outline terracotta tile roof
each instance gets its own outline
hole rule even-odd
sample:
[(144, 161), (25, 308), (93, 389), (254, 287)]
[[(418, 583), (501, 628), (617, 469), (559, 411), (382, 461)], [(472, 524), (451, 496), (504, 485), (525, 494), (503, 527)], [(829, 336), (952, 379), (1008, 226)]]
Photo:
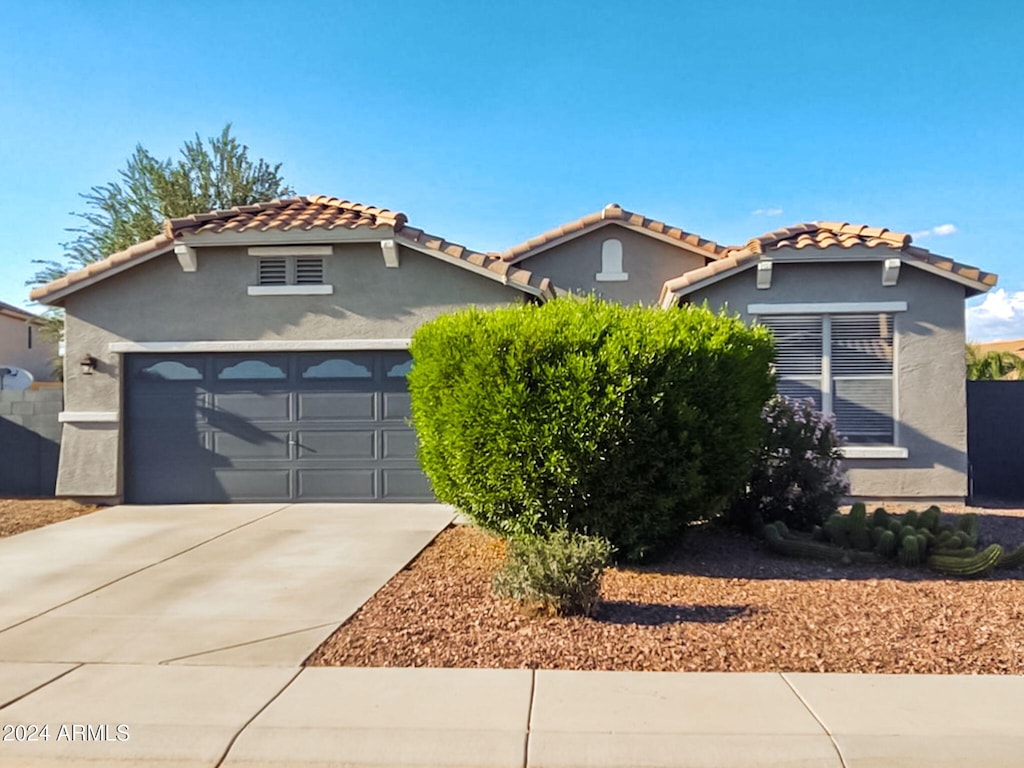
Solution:
[(612, 203), (601, 210), (550, 230), (504, 251), (492, 254), (505, 261), (514, 262), (524, 259), (541, 249), (561, 239), (580, 234), (610, 221), (617, 221), (629, 226), (642, 229), (689, 246), (705, 253), (708, 258), (718, 259), (726, 249), (716, 243), (680, 229), (623, 209), (618, 204)]
[(395, 232), (399, 242), (405, 241), (457, 261), (461, 261), (493, 272), (503, 277), (506, 282), (531, 287), (533, 291), (547, 298), (553, 298), (559, 291), (548, 278), (535, 275), (531, 271), (517, 267), (495, 255), (477, 252), (455, 243), (450, 242), (441, 237), (429, 234), (420, 229), (405, 226)]
[(172, 219), (165, 222), (165, 234), (176, 236), (183, 233), (270, 231), (281, 231), (321, 229), (330, 230), (340, 227), (351, 229), (362, 227), (377, 228), (381, 226), (400, 227), (408, 221), (405, 214), (336, 198), (319, 195), (271, 201)]
[(497, 274), (512, 283), (527, 286), (544, 296), (554, 295), (555, 289), (548, 279), (535, 276), (529, 271), (515, 268), (492, 255), (481, 254), (407, 226), (407, 217), (402, 213), (326, 196), (304, 196), (243, 206), (164, 221), (164, 232), (149, 240), (132, 246), (50, 283), (31, 290), (30, 298), (40, 300), (77, 284), (86, 282), (131, 262), (143, 260), (170, 251), (180, 236), (190, 234), (234, 232), (296, 231), (391, 227), (397, 235), (445, 257), (475, 265)]
[(800, 250), (809, 248), (819, 250), (837, 247), (847, 249), (859, 246), (870, 248), (886, 248), (896, 252), (908, 263), (920, 262), (977, 284), (977, 292), (984, 292), (996, 284), (998, 275), (984, 272), (975, 267), (960, 263), (911, 244), (913, 238), (908, 234), (894, 232), (887, 229), (854, 224), (833, 222), (815, 222), (801, 224), (776, 230), (752, 239), (746, 245), (727, 248), (721, 259), (666, 282), (662, 290), (662, 302), (668, 292), (682, 292), (726, 272), (740, 271), (773, 254), (786, 249)]

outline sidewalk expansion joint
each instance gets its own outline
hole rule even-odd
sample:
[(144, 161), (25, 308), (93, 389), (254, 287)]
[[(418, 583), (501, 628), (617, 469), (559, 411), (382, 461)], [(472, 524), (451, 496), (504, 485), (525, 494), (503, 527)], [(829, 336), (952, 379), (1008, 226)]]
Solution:
[(257, 638), (238, 643), (199, 651), (163, 660), (157, 663), (161, 665), (166, 665), (227, 650), (244, 647), (282, 638), (317, 629), (326, 628), (332, 631), (340, 625), (343, 620), (335, 620), (281, 633)]
[(0, 705), (1, 710), (14, 704), (32, 694), (53, 683), (71, 673), (84, 666), (84, 663), (79, 663), (74, 666), (24, 693), (7, 702)]
[(218, 761), (214, 764), (213, 768), (220, 768), (223, 764), (237, 740), (248, 726), (288, 689), (290, 686), (305, 669), (301, 667), (285, 684), (282, 688), (278, 691), (249, 718), (239, 729), (230, 740), (224, 752)]
[(51, 607), (32, 616), (0, 629), (0, 634), (20, 626), (41, 617), (124, 580), (174, 559), (236, 531), (265, 519), (281, 511), (291, 505), (285, 505), (261, 516), (245, 522), (166, 557), (125, 574), (65, 601)]
[(779, 674), (782, 679), (802, 704), (808, 712), (820, 726), (831, 742), (840, 762), (842, 768), (847, 768), (847, 764), (840, 748), (833, 735), (822, 720), (785, 674), (780, 672)]
[(526, 729), (524, 743), (524, 747), (523, 768), (528, 768), (529, 762), (529, 754), (530, 740), (532, 729), (532, 720), (534, 709), (536, 688), (537, 670), (533, 669), (531, 672), (531, 681)]

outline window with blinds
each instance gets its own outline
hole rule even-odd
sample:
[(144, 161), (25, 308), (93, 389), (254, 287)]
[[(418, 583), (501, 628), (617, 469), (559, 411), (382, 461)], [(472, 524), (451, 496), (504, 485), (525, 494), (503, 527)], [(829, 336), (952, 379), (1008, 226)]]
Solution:
[(309, 285), (319, 285), (324, 283), (324, 260), (320, 258), (281, 258), (260, 258), (258, 265), (258, 286)]
[(759, 322), (772, 330), (776, 343), (776, 370), (779, 392), (790, 397), (814, 399), (816, 409), (835, 414), (838, 431), (852, 444), (892, 444), (894, 437), (894, 383), (893, 370), (894, 348), (893, 315), (888, 313), (865, 314), (760, 316)]

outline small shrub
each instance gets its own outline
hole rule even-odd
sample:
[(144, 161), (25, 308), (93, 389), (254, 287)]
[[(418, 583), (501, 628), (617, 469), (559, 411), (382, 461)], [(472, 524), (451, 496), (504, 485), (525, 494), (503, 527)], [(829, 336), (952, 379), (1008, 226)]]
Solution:
[(509, 542), (505, 566), (494, 577), (493, 586), (498, 595), (518, 600), (527, 612), (540, 615), (591, 615), (598, 602), (601, 573), (615, 551), (606, 539), (561, 530), (546, 536), (520, 537)]
[(453, 505), (482, 527), (505, 538), (563, 529), (607, 537), (625, 560), (637, 561), (673, 544), (689, 522), (716, 517), (747, 476), (760, 433), (759, 410), (771, 393), (772, 338), (765, 328), (746, 328), (739, 319), (694, 306), (672, 311), (568, 297), (537, 306), (525, 305), (486, 311), (471, 308), (437, 318), (416, 330), (410, 349), (415, 362), (409, 377), (413, 423), (419, 438), (419, 460), (439, 500)]
[(828, 518), (837, 511), (840, 499), (850, 488), (840, 464), (841, 458), (839, 450), (841, 439), (835, 427), (834, 420), (814, 410), (812, 400), (800, 401), (776, 394), (762, 410), (763, 440), (750, 478), (745, 488), (731, 504), (726, 516), (728, 522), (750, 532), (761, 531), (765, 524), (780, 520), (796, 530), (811, 531), (815, 525), (823, 525)]

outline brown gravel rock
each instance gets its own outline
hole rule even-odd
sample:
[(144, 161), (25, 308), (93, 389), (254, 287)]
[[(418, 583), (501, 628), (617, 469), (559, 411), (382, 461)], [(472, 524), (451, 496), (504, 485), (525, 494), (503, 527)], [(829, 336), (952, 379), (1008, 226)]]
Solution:
[[(783, 558), (767, 551), (757, 541), (714, 527), (695, 528), (668, 560), (653, 566), (608, 569), (602, 583), (602, 603), (594, 617), (529, 619), (513, 603), (493, 596), (489, 581), (503, 560), (503, 543), (467, 525), (446, 529), (410, 566), (398, 574), (309, 658), (311, 665), (472, 667), (674, 671), (808, 671), (904, 673), (1024, 673), (1024, 570), (1000, 571), (980, 581), (950, 580), (928, 571), (891, 566), (836, 565)], [(982, 517), (982, 539), (1014, 545), (1024, 541), (1024, 517), (1020, 511), (1002, 511)]]
[(68, 499), (42, 498), (0, 498), (0, 537), (10, 536), (26, 531), (96, 511), (99, 507), (91, 505), (84, 505)]

